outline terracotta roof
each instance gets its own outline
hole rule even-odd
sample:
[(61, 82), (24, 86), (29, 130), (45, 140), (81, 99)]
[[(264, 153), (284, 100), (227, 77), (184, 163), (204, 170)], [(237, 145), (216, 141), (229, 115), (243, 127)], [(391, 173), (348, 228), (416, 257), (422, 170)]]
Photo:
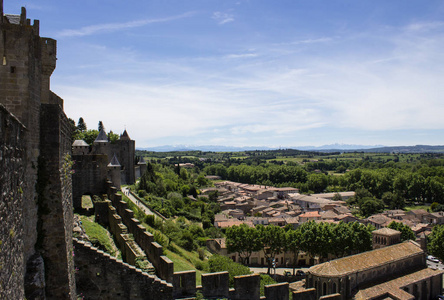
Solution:
[(321, 217), (321, 216), (318, 211), (309, 211), (311, 212), (307, 212), (298, 216), (301, 218), (302, 217), (308, 218), (312, 217), (310, 218), (317, 217)]
[(377, 215), (375, 215), (368, 217), (368, 221), (381, 225), (385, 224), (394, 220), (384, 215), (380, 214)]
[(339, 213), (344, 214), (349, 213), (350, 211), (350, 209), (344, 206), (337, 206), (333, 208), (333, 210)]
[(341, 214), (337, 216), (336, 219), (341, 220), (347, 218), (351, 218), (356, 220), (357, 218), (350, 214)]
[(223, 205), (234, 205), (237, 203), (233, 201), (228, 201), (223, 203), (225, 204)]
[(400, 235), (401, 233), (402, 232), (389, 228), (385, 227), (378, 230), (375, 230), (371, 233), (378, 234), (379, 234), (387, 236), (391, 236)]
[(216, 222), (219, 228), (226, 228), (231, 227), (235, 225), (240, 226), (238, 225), (245, 224), (250, 227), (254, 227), (253, 223), (249, 221), (245, 221), (237, 220), (238, 219), (234, 220), (220, 221)]
[(405, 242), (382, 248), (334, 260), (311, 267), (308, 271), (312, 274), (325, 277), (342, 276), (374, 268), (390, 261), (396, 261), (412, 256), (424, 253), (423, 251), (417, 243), (410, 241)]
[(361, 289), (356, 295), (354, 299), (360, 300), (369, 299), (373, 299), (378, 298), (386, 294), (388, 294), (396, 297), (396, 299), (414, 299), (414, 297), (400, 288), (407, 286), (419, 281), (436, 276), (444, 272), (440, 270), (435, 270), (428, 268), (423, 269), (398, 278), (367, 288)]
[(422, 209), (413, 209), (415, 210), (411, 210), (407, 213), (410, 213), (416, 215), (425, 215), (429, 214), (426, 210)]
[(327, 212), (323, 212), (320, 214), (322, 219), (333, 219), (338, 217), (338, 214), (334, 213), (336, 212), (330, 211), (325, 211)]

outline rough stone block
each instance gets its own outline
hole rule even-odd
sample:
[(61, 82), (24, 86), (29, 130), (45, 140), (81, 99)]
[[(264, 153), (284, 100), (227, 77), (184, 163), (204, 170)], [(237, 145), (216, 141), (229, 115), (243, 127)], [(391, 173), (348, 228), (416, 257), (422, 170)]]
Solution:
[(269, 300), (288, 300), (289, 298), (289, 284), (286, 282), (282, 283), (270, 285), (266, 285), (264, 288), (265, 299)]
[(252, 275), (234, 276), (234, 287), (235, 291), (233, 299), (240, 300), (240, 299), (245, 300), (256, 300), (260, 299), (260, 274), (250, 274)]
[(202, 293), (205, 298), (210, 298), (221, 297), (219, 298), (229, 297), (229, 272), (219, 272), (217, 273), (202, 274)]

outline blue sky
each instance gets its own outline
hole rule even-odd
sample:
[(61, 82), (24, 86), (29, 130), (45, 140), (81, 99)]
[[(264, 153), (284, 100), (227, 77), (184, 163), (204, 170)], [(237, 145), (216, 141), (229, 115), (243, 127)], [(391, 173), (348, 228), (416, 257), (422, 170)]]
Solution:
[(27, 7), (28, 18), (40, 20), (40, 35), (58, 40), (58, 62), (51, 79), (51, 89), (65, 100), (65, 113), (76, 121), (82, 116), (91, 130), (101, 120), (107, 129), (120, 134), (125, 128), (138, 147), (185, 144), (190, 145), (273, 146), (290, 147), (331, 144), (389, 145), (444, 144), (444, 1), (331, 0), (221, 1), (212, 0), (190, 1), (81, 0), (73, 1), (40, 0), (36, 1), (4, 0), (4, 13), (19, 14), (21, 5)]

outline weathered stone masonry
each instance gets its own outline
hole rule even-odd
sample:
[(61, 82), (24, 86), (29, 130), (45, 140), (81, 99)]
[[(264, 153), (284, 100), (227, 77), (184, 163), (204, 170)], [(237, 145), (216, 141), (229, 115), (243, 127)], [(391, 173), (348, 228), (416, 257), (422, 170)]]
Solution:
[(0, 299), (21, 299), (25, 296), (23, 288), (13, 289), (9, 287), (23, 287), (25, 267), (23, 263), (24, 232), (22, 219), (23, 211), (23, 191), (21, 187), (25, 178), (25, 167), (26, 169), (24, 134), (26, 129), (23, 125), (0, 104), (0, 194), (1, 192), (0, 210)]
[[(20, 15), (3, 15), (3, 1), (0, 0), (0, 104), (2, 104), (2, 153), (0, 157), (1, 173), (1, 233), (0, 240), (5, 242), (5, 248), (0, 248), (0, 258), (3, 264), (0, 274), (2, 299), (46, 298), (51, 299), (74, 299), (76, 295), (72, 254), (72, 197), (71, 176), (64, 158), (70, 154), (71, 136), (68, 122), (63, 110), (63, 100), (49, 90), (49, 79), (55, 67), (56, 57), (56, 40), (39, 37), (39, 23), (36, 19), (33, 24), (26, 17), (26, 11), (23, 7)], [(15, 126), (12, 115), (15, 115), (22, 125)], [(21, 126), (20, 135), (17, 128)], [(14, 140), (15, 135), (19, 140)]]

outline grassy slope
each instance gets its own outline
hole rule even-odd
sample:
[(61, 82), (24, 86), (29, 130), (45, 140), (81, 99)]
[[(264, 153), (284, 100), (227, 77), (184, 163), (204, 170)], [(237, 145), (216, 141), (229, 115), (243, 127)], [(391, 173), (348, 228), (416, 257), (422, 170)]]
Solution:
[(93, 217), (80, 216), (82, 223), (82, 225), (92, 244), (96, 246), (114, 256), (118, 256), (118, 251), (116, 246), (113, 240), (107, 230), (103, 227), (97, 223), (93, 222)]

